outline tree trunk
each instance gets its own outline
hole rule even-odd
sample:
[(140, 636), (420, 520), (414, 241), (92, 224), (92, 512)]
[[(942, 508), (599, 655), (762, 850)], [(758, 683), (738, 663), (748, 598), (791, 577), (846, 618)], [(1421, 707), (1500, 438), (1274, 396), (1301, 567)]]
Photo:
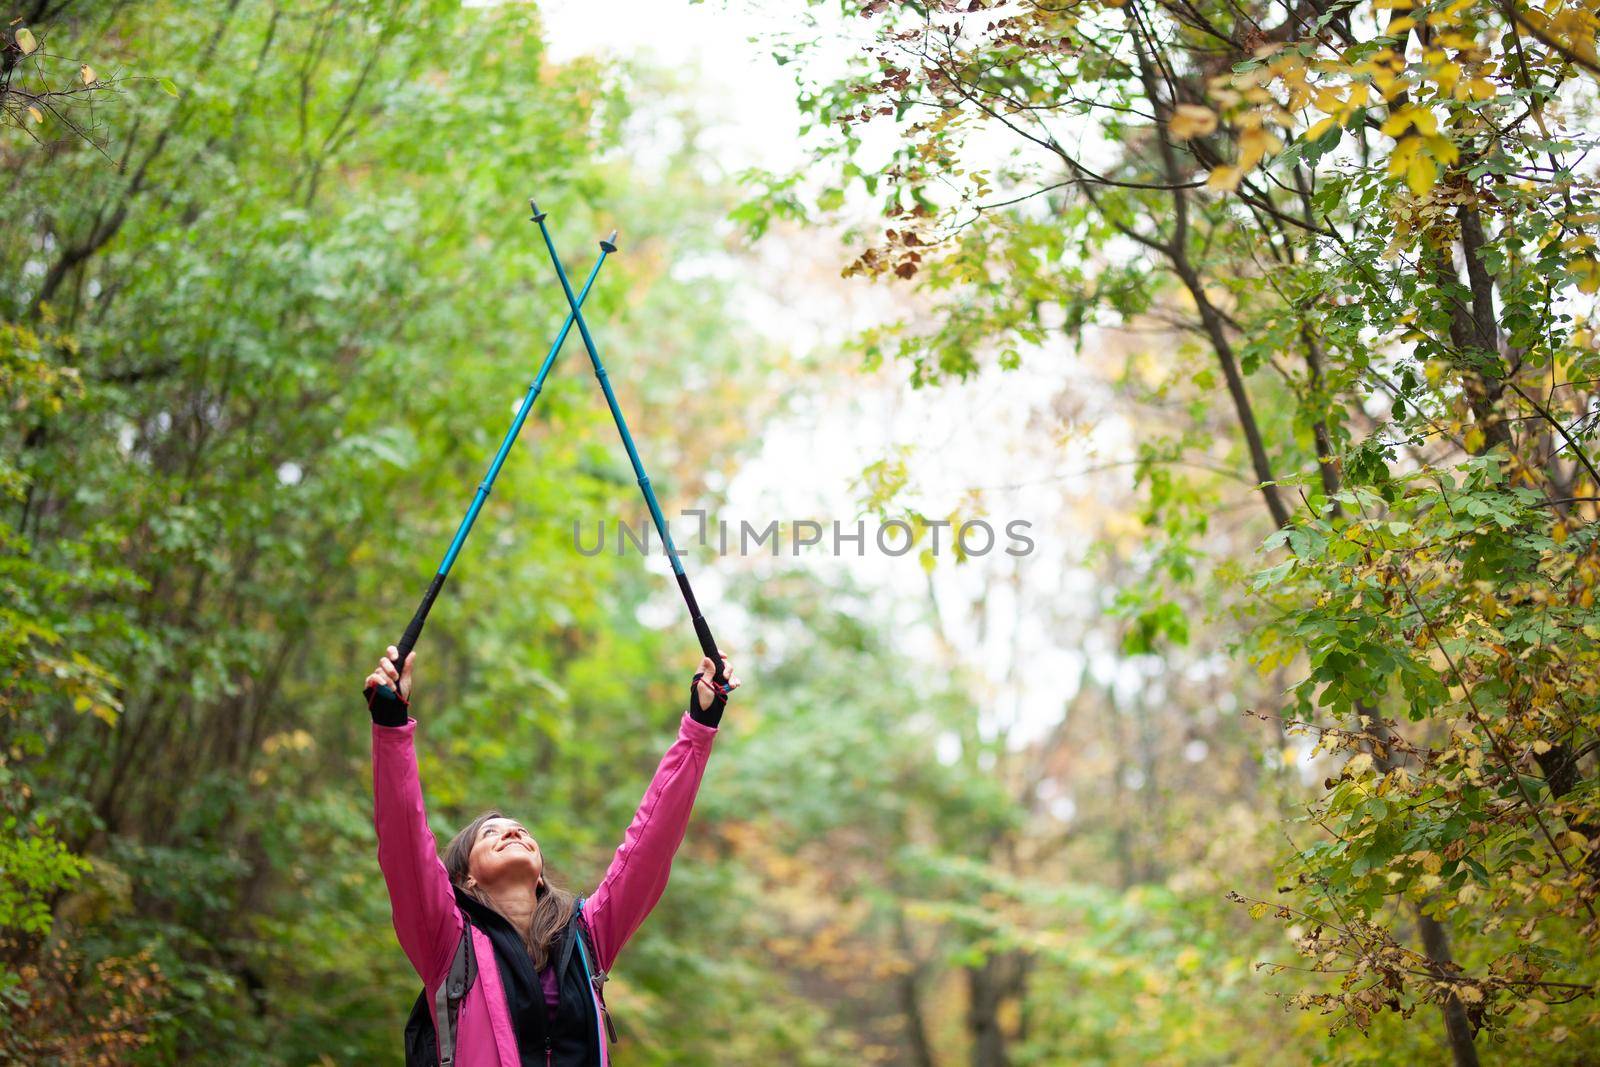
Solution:
[[(1452, 991), (1440, 1008), (1455, 1067), (1479, 1067), (1474, 1042), (1475, 1030), (1459, 997)], [(1418, 932), (1425, 954), (1441, 974), (1448, 974), (1454, 967), (1448, 932), (1439, 922), (1424, 914), (1420, 902), (1415, 909)], [(1389, 725), (1372, 706), (1358, 701), (1357, 713), (1370, 720), (1370, 731), (1384, 738), (1391, 736)], [(1394, 747), (1390, 744), (1385, 752), (1373, 752), (1375, 766), (1385, 773), (1402, 761), (1394, 759)]]
[[(1499, 358), (1497, 327), (1494, 321), (1492, 282), (1481, 260), (1484, 235), (1476, 212), (1463, 209), (1458, 217), (1461, 225), (1463, 254), (1469, 279), (1469, 298), (1452, 300), (1449, 335), (1475, 424), (1484, 436), (1479, 452), (1511, 444), (1509, 429), (1496, 412), (1495, 405), (1505, 387), (1501, 380), (1489, 372), (1489, 364)], [(1447, 245), (1435, 247), (1432, 255), (1434, 272), (1442, 287), (1460, 287), (1461, 280), (1452, 258), (1453, 250)]]
[(1003, 996), (1003, 984), (998, 973), (1002, 960), (996, 955), (990, 955), (981, 966), (966, 968), (969, 988), (968, 1026), (972, 1036), (972, 1067), (1009, 1067), (1005, 1038), (1000, 1026), (999, 1011)]
[(1224, 323), (1206, 293), (1199, 277), (1188, 264), (1186, 255), (1174, 255), (1174, 267), (1197, 304), (1202, 323), (1224, 376), (1264, 502), (1276, 526), (1283, 529), (1291, 524), (1290, 514), (1280, 495), (1257, 420)]
[(912, 1063), (917, 1067), (936, 1067), (920, 1001), (920, 986), (925, 967), (915, 956), (915, 949), (906, 925), (904, 912), (897, 907), (895, 911), (896, 938), (901, 956), (912, 964), (912, 969), (898, 976), (895, 986), (896, 997), (903, 1015), (906, 1031), (906, 1041)]
[[(1474, 1028), (1460, 999), (1452, 992), (1441, 1006), (1448, 1042), (1455, 1067), (1478, 1067), (1479, 1062), (1474, 1043)], [(1420, 903), (1416, 911), (1418, 930), (1426, 955), (1444, 973), (1454, 968), (1447, 932), (1439, 922), (1424, 914)]]

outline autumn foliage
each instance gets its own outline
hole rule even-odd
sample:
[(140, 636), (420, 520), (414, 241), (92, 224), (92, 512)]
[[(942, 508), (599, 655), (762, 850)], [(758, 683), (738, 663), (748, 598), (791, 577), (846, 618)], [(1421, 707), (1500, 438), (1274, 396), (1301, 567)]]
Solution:
[[(840, 192), (876, 194), (882, 223), (844, 272), (913, 285), (927, 309), (861, 338), (867, 360), (905, 359), (918, 385), (1015, 365), (1059, 335), (1085, 354), (1123, 331), (1165, 331), (1172, 347), (1129, 345), (1128, 397), (1189, 412), (1187, 424), (1146, 423), (1140, 470), (1148, 535), (1162, 545), (1120, 602), (1136, 649), (1181, 647), (1191, 632), (1171, 612), (1175, 586), (1207, 590), (1262, 676), (1292, 682), (1258, 714), (1277, 739), (1344, 762), (1283, 826), (1276, 895), (1232, 894), (1258, 921), (1284, 923), (1303, 959), (1261, 961), (1302, 986), (1287, 1002), (1325, 1015), (1334, 1033), (1433, 1005), (1458, 1064), (1507, 1031), (1559, 1044), (1596, 1025), (1600, 819), (1596, 758), (1600, 702), (1595, 409), (1600, 360), (1594, 325), (1600, 209), (1593, 166), (1597, 19), (1593, 3), (1380, 2), (1239, 5), (1142, 0), (855, 5), (874, 37), (852, 78), (805, 90)], [(1195, 562), (1226, 548), (1207, 528), (1219, 483), (1201, 469), (1218, 431), (1263, 506), (1260, 546), (1237, 564)], [(859, 162), (891, 129), (899, 145), (882, 168)]]

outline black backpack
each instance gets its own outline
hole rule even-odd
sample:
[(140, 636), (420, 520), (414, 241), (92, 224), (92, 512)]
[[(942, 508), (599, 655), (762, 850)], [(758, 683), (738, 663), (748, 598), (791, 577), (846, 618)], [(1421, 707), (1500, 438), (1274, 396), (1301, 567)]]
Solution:
[(457, 1024), (460, 1006), (476, 977), (477, 964), (472, 935), (472, 924), (463, 913), (462, 935), (445, 981), (440, 984), (435, 996), (435, 1008), (442, 1025), (437, 1031), (427, 1001), (426, 989), (419, 993), (407, 1021), (404, 1034), (407, 1067), (453, 1067), (456, 1049)]
[[(425, 988), (419, 993), (407, 1021), (404, 1034), (407, 1067), (453, 1067), (456, 1050), (457, 1024), (461, 1004), (476, 978), (477, 964), (470, 921), (464, 913), (462, 935), (447, 976), (435, 995), (435, 1012), (444, 1021), (442, 1034), (437, 1032), (430, 1012)], [(607, 974), (591, 970), (585, 925), (581, 919), (584, 900), (580, 898), (577, 904), (575, 941), (591, 984), (595, 989), (609, 1042), (616, 1042), (618, 1038), (602, 993)], [(571, 942), (562, 961), (563, 970), (571, 954)]]

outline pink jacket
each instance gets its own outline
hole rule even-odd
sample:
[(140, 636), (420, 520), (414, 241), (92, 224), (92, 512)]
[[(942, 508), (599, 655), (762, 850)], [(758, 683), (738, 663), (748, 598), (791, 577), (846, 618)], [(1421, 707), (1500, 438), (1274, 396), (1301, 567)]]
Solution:
[[(402, 948), (424, 983), (430, 1005), (459, 942), (463, 920), (426, 817), (413, 742), (416, 720), (410, 719), (403, 727), (372, 726), (375, 811), (379, 861), (391, 900), (393, 923)], [(609, 973), (614, 960), (660, 898), (666, 886), (674, 853), (682, 841), (717, 729), (697, 722), (684, 712), (675, 743), (667, 750), (600, 884), (584, 905), (584, 917), (594, 938), (598, 968)], [(520, 1063), (513, 1025), (488, 935), (473, 927), (474, 946), (479, 965), (477, 978), (462, 1004), (458, 1027), (458, 1067), (517, 1067)], [(606, 1037), (600, 1033), (602, 1067), (609, 1065)]]

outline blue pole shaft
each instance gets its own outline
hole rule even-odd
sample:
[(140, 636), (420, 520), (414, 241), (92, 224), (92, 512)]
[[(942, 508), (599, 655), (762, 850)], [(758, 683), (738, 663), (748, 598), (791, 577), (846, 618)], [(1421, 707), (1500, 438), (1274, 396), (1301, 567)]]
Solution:
[(418, 639), (433, 605), (462, 547), (480, 512), (503, 465), (543, 386), (554, 361), (580, 314), (579, 309), (589, 293), (610, 249), (603, 249), (590, 272), (580, 295), (575, 298), (568, 287), (569, 312), (554, 342), (548, 351), (482, 481), (409, 625), (397, 645), (398, 657), (397, 668), (403, 670), (405, 661)]
[[(546, 356), (495, 455), (438, 569), (440, 575), (448, 574), (492, 487), (543, 386), (556, 357), (569, 335), (576, 318), (576, 311), (570, 311)], [(594, 265), (576, 302), (578, 308), (585, 301), (607, 255), (604, 249)]]
[[(672, 541), (658, 502), (610, 383), (599, 353), (580, 308), (581, 302), (575, 294), (554, 245), (544, 215), (531, 200), (533, 219), (538, 225), (552, 263), (574, 316), (585, 347), (628, 455), (654, 524), (662, 540), (703, 652), (715, 667), (714, 683), (720, 686), (725, 683), (720, 656), (712, 634), (700, 611), (677, 551)], [(609, 251), (615, 248), (613, 236), (601, 244), (602, 251)]]
[(669, 556), (675, 574), (683, 574), (683, 567), (671, 539), (656, 497), (612, 388), (607, 374), (581, 311), (576, 311), (577, 301), (563, 266), (554, 248), (552, 238), (542, 213), (536, 213), (535, 220), (539, 226), (561, 285), (570, 305), (575, 309), (578, 328), (645, 499), (653, 521)]

